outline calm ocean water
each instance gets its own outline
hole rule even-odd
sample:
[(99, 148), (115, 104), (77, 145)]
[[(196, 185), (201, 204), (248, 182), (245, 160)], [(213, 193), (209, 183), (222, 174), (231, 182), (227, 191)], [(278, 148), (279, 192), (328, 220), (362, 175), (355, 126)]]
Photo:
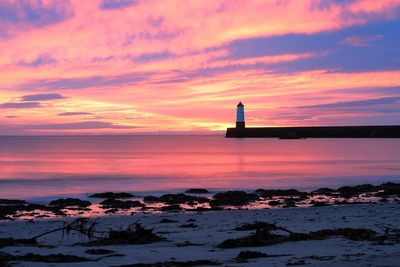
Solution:
[(27, 199), (66, 195), (83, 195), (91, 192), (112, 191), (121, 191), (144, 192), (178, 190), (193, 187), (202, 187), (212, 189), (294, 188), (309, 189), (325, 186), (341, 186), (368, 182), (377, 183), (384, 181), (400, 181), (400, 139), (317, 139), (295, 140), (261, 139), (226, 139), (222, 136), (64, 136), (38, 137), (0, 137), (0, 198), (23, 198)]

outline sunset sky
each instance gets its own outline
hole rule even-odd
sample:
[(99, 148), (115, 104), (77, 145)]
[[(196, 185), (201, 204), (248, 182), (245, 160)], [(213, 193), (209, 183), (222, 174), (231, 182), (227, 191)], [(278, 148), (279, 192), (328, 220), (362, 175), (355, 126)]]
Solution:
[(39, 0), (0, 0), (0, 134), (143, 133), (218, 132), (234, 125), (236, 104), (241, 100), (245, 105), (247, 126), (348, 125), (400, 124), (400, 0), (276, 0), (252, 1), (124, 0), (57, 1)]

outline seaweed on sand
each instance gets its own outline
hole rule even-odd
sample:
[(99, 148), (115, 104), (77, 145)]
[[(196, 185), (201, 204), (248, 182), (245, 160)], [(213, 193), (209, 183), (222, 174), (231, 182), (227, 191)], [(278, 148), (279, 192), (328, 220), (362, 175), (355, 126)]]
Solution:
[(6, 262), (13, 261), (24, 261), (35, 262), (56, 263), (67, 263), (76, 262), (93, 261), (92, 259), (71, 255), (58, 254), (42, 255), (32, 253), (28, 253), (23, 255), (13, 255), (6, 253), (0, 253), (0, 262), (2, 261)]
[(8, 246), (26, 245), (37, 245), (37, 243), (36, 239), (23, 239), (5, 238), (0, 238), (0, 248)]
[(260, 258), (269, 257), (269, 255), (265, 253), (254, 251), (241, 251), (236, 258), (236, 262), (241, 263), (245, 262), (249, 259), (256, 258)]
[(260, 229), (262, 228), (270, 230), (282, 230), (287, 231), (286, 229), (279, 227), (275, 224), (267, 223), (268, 222), (255, 221), (257, 222), (244, 224), (235, 228), (234, 230), (239, 231), (247, 231)]
[(176, 261), (161, 262), (153, 263), (141, 263), (125, 265), (115, 266), (113, 267), (182, 267), (203, 266), (213, 266), (220, 265), (220, 263), (215, 261), (207, 260), (195, 260), (193, 261), (184, 261), (186, 262)]
[[(287, 242), (313, 240), (324, 240), (333, 237), (341, 237), (355, 241), (368, 241), (382, 244), (385, 243), (400, 243), (400, 229), (387, 225), (377, 225), (377, 227), (381, 228), (384, 233), (380, 235), (375, 230), (360, 228), (344, 228), (324, 229), (316, 231), (312, 231), (307, 233), (299, 233), (293, 232), (273, 224), (258, 222), (257, 223), (245, 225), (235, 229), (242, 230), (255, 229), (255, 232), (247, 236), (234, 239), (227, 239), (217, 246), (220, 248), (228, 248), (249, 247), (268, 246)], [(275, 231), (285, 232), (287, 234), (276, 234)]]
[(271, 233), (270, 229), (266, 228), (258, 228), (256, 232), (248, 236), (243, 237), (235, 239), (227, 239), (217, 246), (220, 248), (232, 248), (245, 247), (249, 247), (268, 246), (282, 243), (286, 241), (287, 237), (283, 235), (279, 235), (277, 234)]
[(124, 256), (120, 254), (115, 254), (102, 256), (95, 259), (72, 255), (57, 253), (59, 254), (53, 254), (43, 255), (32, 253), (28, 253), (21, 255), (14, 255), (6, 253), (0, 253), (0, 266), (7, 266), (8, 262), (13, 261), (22, 261), (33, 262), (56, 263), (73, 263), (93, 261), (98, 261), (107, 257)]
[(114, 253), (114, 251), (106, 249), (89, 249), (85, 251), (86, 254), (95, 255), (102, 255)]
[(199, 227), (199, 226), (193, 223), (186, 223), (188, 224), (184, 224), (178, 227), (182, 228), (195, 228)]
[(118, 230), (114, 230), (106, 226), (108, 229), (104, 230), (103, 225), (100, 225), (96, 220), (92, 220), (85, 218), (79, 218), (72, 222), (61, 227), (47, 232), (34, 237), (35, 239), (48, 234), (59, 231), (62, 231), (63, 235), (68, 234), (72, 231), (78, 232), (80, 234), (86, 236), (89, 240), (89, 242), (83, 244), (86, 245), (103, 245), (126, 244), (142, 244), (155, 242), (159, 241), (164, 240), (164, 238), (153, 233), (153, 229), (148, 229), (144, 228), (141, 224), (137, 223), (129, 225), (126, 229)]
[(0, 239), (0, 246), (29, 245), (37, 245), (37, 239), (50, 234), (58, 232), (62, 233), (61, 239), (72, 232), (77, 232), (82, 236), (86, 236), (90, 241), (81, 245), (104, 245), (127, 244), (145, 244), (165, 240), (165, 238), (153, 233), (153, 229), (147, 229), (138, 223), (131, 224), (126, 229), (118, 230), (114, 230), (104, 225), (99, 224), (96, 220), (91, 220), (87, 218), (79, 218), (69, 223), (66, 223), (61, 227), (47, 231), (28, 239), (18, 239), (4, 238)]
[(247, 262), (248, 259), (260, 258), (264, 258), (269, 257), (269, 258), (274, 257), (280, 257), (291, 256), (291, 254), (287, 254), (273, 255), (260, 252), (256, 251), (241, 251), (235, 259), (237, 263), (242, 263)]
[(166, 239), (154, 233), (153, 234), (153, 229), (148, 229), (144, 228), (140, 223), (134, 223), (136, 224), (129, 225), (126, 229), (122, 230), (114, 230), (110, 229), (105, 238), (94, 240), (84, 244), (85, 245), (106, 245), (127, 244), (144, 244), (162, 241)]

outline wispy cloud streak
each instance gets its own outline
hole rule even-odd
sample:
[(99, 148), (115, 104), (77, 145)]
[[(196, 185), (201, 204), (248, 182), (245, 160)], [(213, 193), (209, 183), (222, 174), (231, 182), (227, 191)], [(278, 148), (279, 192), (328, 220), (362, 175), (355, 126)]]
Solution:
[(41, 107), (41, 106), (40, 102), (22, 102), (20, 103), (4, 103), (0, 104), (0, 109), (24, 109), (37, 108)]
[(65, 97), (59, 94), (34, 94), (32, 95), (28, 95), (22, 96), (21, 100), (24, 101), (40, 101), (53, 100), (64, 99)]

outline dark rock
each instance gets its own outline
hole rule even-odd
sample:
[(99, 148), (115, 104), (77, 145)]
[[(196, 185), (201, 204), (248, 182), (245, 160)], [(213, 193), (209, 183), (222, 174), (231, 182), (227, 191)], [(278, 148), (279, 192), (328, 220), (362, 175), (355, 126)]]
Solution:
[(111, 208), (104, 211), (106, 214), (114, 214), (120, 211), (120, 209), (116, 208)]
[(0, 199), (0, 205), (23, 205), (28, 204), (25, 200), (9, 199)]
[(67, 208), (69, 209), (68, 210), (72, 211), (76, 210), (74, 211), (89, 211), (93, 210), (91, 208), (83, 207), (78, 207), (72, 206)]
[(285, 204), (295, 204), (297, 200), (298, 202), (299, 200), (298, 198), (284, 198), (283, 200)]
[(327, 195), (331, 195), (335, 193), (336, 191), (336, 190), (329, 188), (320, 188), (318, 189), (313, 191), (312, 193), (317, 194)]
[(164, 206), (160, 208), (162, 212), (163, 211), (179, 211), (183, 209), (179, 206), (181, 205), (167, 205), (169, 206)]
[(335, 201), (335, 205), (345, 205), (352, 204), (346, 200), (341, 201), (337, 200)]
[(383, 183), (378, 187), (382, 189), (389, 188), (396, 188), (400, 187), (400, 183), (386, 182), (384, 183)]
[(380, 192), (377, 193), (376, 196), (384, 197), (391, 196), (400, 196), (400, 183), (396, 183), (388, 182), (382, 184), (378, 187), (380, 191)]
[(361, 184), (363, 185), (352, 186), (354, 187), (348, 186), (346, 186), (338, 188), (337, 190), (340, 194), (340, 196), (347, 198), (348, 198), (360, 195), (361, 194), (371, 192), (375, 192), (379, 190), (379, 187), (369, 184)]
[(105, 198), (109, 199), (122, 198), (131, 198), (135, 196), (129, 193), (123, 192), (104, 192), (102, 193), (96, 193), (89, 196), (89, 197), (94, 198)]
[(248, 204), (255, 201), (259, 200), (259, 199), (258, 195), (250, 193), (247, 193), (243, 191), (228, 191), (223, 193), (219, 193), (213, 196), (214, 199), (210, 202), (210, 206), (239, 206)]
[(330, 206), (329, 203), (320, 201), (312, 201), (311, 204), (313, 204), (312, 207), (323, 207)]
[(186, 191), (185, 192), (185, 193), (194, 194), (206, 194), (210, 192), (206, 189), (200, 188), (192, 188)]
[(139, 201), (123, 201), (110, 198), (112, 199), (107, 199), (99, 203), (103, 206), (107, 208), (120, 209), (128, 209), (137, 207), (141, 207), (144, 205)]
[(165, 194), (158, 198), (153, 196), (148, 196), (144, 197), (144, 202), (149, 202), (147, 203), (154, 202), (170, 204), (178, 204), (193, 203), (191, 204), (200, 203), (207, 203), (211, 201), (207, 198), (203, 197), (194, 196), (183, 194)]
[(281, 207), (286, 208), (290, 208), (297, 207), (296, 203), (299, 201), (302, 201), (299, 198), (295, 197), (289, 197), (291, 198), (286, 198), (282, 199), (284, 200), (284, 205)]
[(270, 206), (277, 206), (283, 204), (279, 201), (271, 200), (273, 201), (269, 201), (268, 204)]
[(149, 203), (157, 203), (161, 202), (159, 198), (154, 196), (145, 196), (143, 199), (144, 202)]
[(12, 220), (12, 218), (8, 215), (0, 214), (0, 220)]
[(84, 252), (91, 255), (102, 255), (114, 253), (115, 251), (104, 249), (89, 249)]
[(192, 206), (196, 205), (197, 203), (198, 202), (190, 201), (186, 203), (187, 205)]
[(211, 201), (207, 198), (203, 197), (192, 196), (184, 194), (165, 194), (159, 198), (161, 202), (168, 204), (182, 204), (190, 202), (205, 203), (207, 203)]
[(54, 200), (49, 203), (50, 206), (65, 207), (73, 206), (86, 207), (91, 205), (91, 202), (78, 199), (74, 198), (65, 198), (67, 199), (59, 198), (61, 199)]
[(283, 196), (291, 196), (306, 197), (308, 194), (306, 192), (302, 192), (295, 189), (280, 190), (270, 189), (257, 189), (255, 192), (263, 197)]
[(219, 210), (225, 210), (221, 207), (213, 207), (209, 208), (201, 207), (197, 207), (193, 209), (185, 209), (185, 211), (196, 212), (214, 211)]
[(49, 207), (44, 205), (34, 204), (28, 204), (24, 205), (0, 205), (0, 219), (3, 218), (7, 219), (9, 215), (10, 216), (14, 216), (18, 214), (18, 212), (23, 211), (28, 211), (28, 212), (37, 210), (50, 211), (54, 213), (58, 213), (59, 209), (58, 207)]

